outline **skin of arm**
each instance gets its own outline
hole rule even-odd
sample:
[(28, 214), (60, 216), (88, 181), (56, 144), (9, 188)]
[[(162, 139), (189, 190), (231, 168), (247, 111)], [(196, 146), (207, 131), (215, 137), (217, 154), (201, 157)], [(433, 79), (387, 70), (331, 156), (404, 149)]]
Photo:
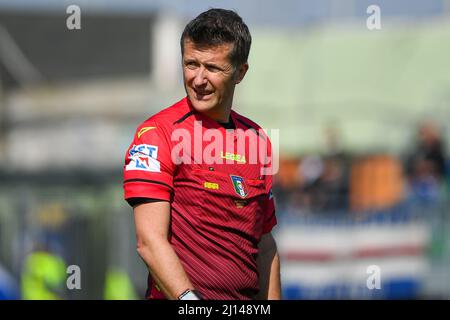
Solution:
[(260, 290), (256, 299), (267, 300), (281, 300), (281, 291), (280, 268), (280, 261), (275, 241), (271, 233), (267, 233), (262, 236), (258, 245), (259, 251), (257, 260), (257, 264), (259, 275), (259, 282)]
[(185, 290), (194, 288), (179, 259), (168, 239), (170, 224), (170, 203), (166, 201), (158, 201), (141, 204), (134, 207), (134, 214), (137, 242), (137, 250), (139, 255), (147, 265), (152, 276), (159, 287), (168, 299), (173, 300), (177, 299)]

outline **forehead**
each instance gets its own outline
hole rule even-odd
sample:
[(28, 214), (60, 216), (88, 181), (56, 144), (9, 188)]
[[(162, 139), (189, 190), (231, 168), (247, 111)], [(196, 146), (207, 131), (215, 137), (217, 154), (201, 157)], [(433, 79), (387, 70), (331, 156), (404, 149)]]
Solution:
[(183, 50), (183, 58), (185, 59), (189, 58), (193, 59), (197, 59), (201, 61), (208, 61), (225, 62), (230, 63), (230, 54), (233, 47), (233, 43), (226, 43), (218, 45), (212, 46), (205, 46), (197, 45), (189, 40), (185, 40)]

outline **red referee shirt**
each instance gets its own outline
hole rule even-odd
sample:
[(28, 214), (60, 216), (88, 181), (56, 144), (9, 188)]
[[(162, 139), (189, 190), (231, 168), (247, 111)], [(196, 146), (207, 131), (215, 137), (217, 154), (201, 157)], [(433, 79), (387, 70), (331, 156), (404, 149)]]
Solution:
[[(271, 154), (270, 144), (269, 140), (255, 123), (233, 111), (230, 116), (237, 130), (233, 131), (227, 130), (218, 123), (193, 109), (186, 97), (172, 106), (163, 110), (151, 117), (138, 127), (135, 137), (126, 154), (124, 170), (124, 183), (125, 199), (140, 198), (150, 198), (171, 201), (171, 212), (170, 241), (191, 281), (197, 290), (207, 299), (251, 299), (259, 291), (256, 259), (258, 252), (257, 246), (262, 234), (270, 232), (276, 222), (274, 203), (271, 192), (272, 176), (262, 174), (263, 162), (258, 155), (257, 146), (262, 154)], [(146, 298), (164, 297), (156, 289), (149, 275), (149, 286)], [(245, 149), (238, 143), (240, 135), (245, 134)], [(211, 163), (211, 158), (215, 160), (223, 163)], [(220, 149), (213, 147), (214, 140)], [(213, 134), (221, 137), (211, 138)]]

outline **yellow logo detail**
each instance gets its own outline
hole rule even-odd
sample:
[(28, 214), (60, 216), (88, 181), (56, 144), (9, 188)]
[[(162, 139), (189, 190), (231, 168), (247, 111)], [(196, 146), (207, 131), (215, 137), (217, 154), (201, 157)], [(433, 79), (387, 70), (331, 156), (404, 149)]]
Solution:
[(219, 184), (210, 182), (204, 182), (204, 187), (208, 189), (218, 190), (219, 188)]
[(235, 154), (227, 152), (223, 153), (223, 151), (221, 151), (221, 158), (229, 160), (232, 160), (241, 163), (246, 163), (245, 155), (243, 156), (239, 154)]
[(139, 138), (145, 133), (150, 130), (157, 128), (155, 127), (144, 127), (140, 129), (137, 135), (138, 139)]

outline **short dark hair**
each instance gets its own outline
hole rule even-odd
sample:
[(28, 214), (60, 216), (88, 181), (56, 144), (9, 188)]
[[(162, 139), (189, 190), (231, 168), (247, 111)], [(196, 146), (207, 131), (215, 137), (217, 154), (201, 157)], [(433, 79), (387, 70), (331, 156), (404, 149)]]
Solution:
[(188, 23), (183, 31), (180, 42), (182, 55), (184, 51), (184, 44), (185, 40), (191, 40), (196, 46), (203, 47), (211, 47), (227, 43), (233, 44), (233, 48), (230, 54), (230, 60), (234, 66), (238, 66), (247, 62), (251, 44), (251, 36), (247, 26), (236, 12), (229, 10), (214, 8), (202, 13)]

